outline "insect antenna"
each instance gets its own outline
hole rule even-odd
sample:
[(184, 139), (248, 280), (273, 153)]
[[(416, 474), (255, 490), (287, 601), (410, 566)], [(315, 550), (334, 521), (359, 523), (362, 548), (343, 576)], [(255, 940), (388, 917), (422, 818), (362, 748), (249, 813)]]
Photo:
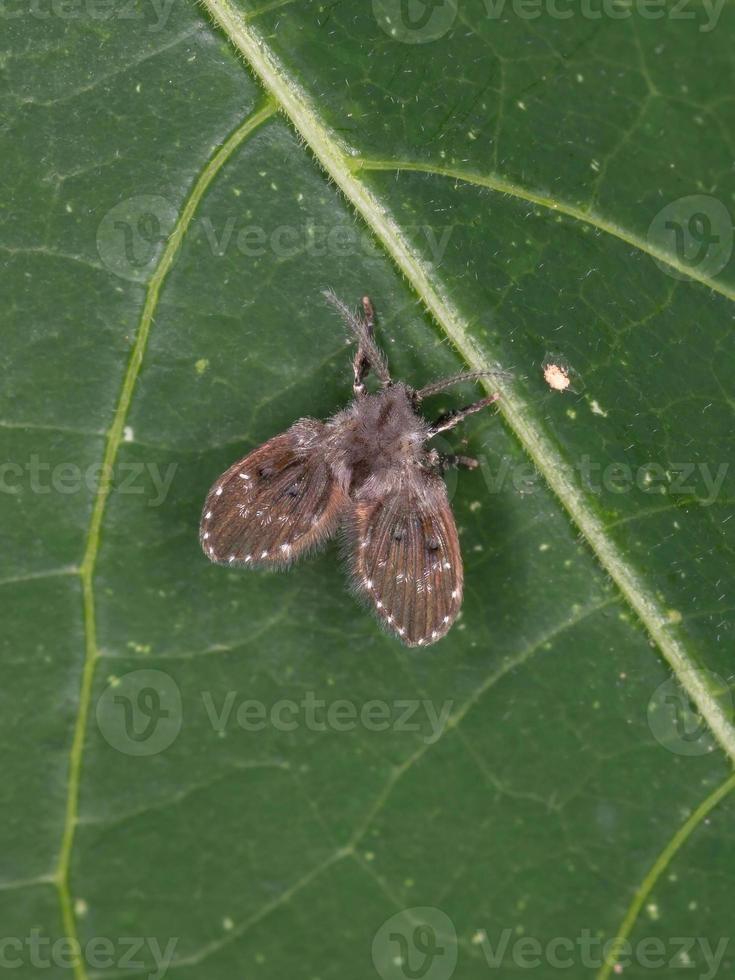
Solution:
[(454, 385), (466, 382), (475, 381), (485, 377), (497, 376), (497, 372), (489, 370), (476, 370), (478, 371), (465, 372), (459, 373), (436, 381), (416, 391), (414, 396), (417, 401), (420, 401), (444, 390)]

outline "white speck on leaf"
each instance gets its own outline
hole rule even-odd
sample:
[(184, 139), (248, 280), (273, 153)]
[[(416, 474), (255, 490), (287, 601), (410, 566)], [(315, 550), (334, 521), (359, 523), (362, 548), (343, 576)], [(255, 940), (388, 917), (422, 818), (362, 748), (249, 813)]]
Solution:
[(562, 391), (566, 390), (571, 384), (568, 371), (564, 366), (557, 363), (550, 363), (544, 366), (543, 372), (545, 380), (552, 390)]
[(593, 414), (602, 416), (603, 417), (607, 417), (607, 412), (601, 407), (597, 401), (593, 399), (590, 403), (590, 408)]

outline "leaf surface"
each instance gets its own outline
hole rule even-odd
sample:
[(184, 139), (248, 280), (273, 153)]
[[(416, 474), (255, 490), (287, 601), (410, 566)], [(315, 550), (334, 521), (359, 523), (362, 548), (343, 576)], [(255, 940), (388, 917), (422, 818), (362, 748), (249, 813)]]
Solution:
[[(382, 923), (402, 908), (441, 907), (457, 930), (459, 977), (482, 977), (508, 929), (503, 970), (518, 969), (518, 935), (542, 945), (538, 977), (559, 976), (546, 945), (555, 938), (659, 938), (665, 947), (661, 976), (683, 955), (671, 937), (729, 935), (733, 728), (730, 696), (732, 621), (732, 304), (735, 282), (722, 209), (733, 209), (733, 104), (722, 81), (733, 78), (730, 8), (709, 31), (705, 7), (692, 19), (526, 18), (467, 2), (441, 37), (419, 44), (399, 39), (397, 5), (274, 3), (260, 9), (207, 0), (205, 8), (134, 6), (135, 17), (11, 17), (5, 34), (3, 291), (3, 518), (5, 819), (0, 826), (0, 899), (6, 936), (76, 936), (85, 947), (76, 977), (126, 974), (122, 936), (176, 940), (171, 976), (375, 977), (371, 946)], [(337, 547), (280, 576), (214, 568), (196, 542), (199, 510), (212, 480), (234, 460), (302, 416), (327, 417), (350, 398), (350, 366), (342, 329), (319, 295), (328, 286), (352, 302), (369, 291), (394, 374), (416, 385), (467, 367), (499, 367), (502, 415), (475, 416), (447, 444), (480, 458), (482, 470), (449, 477), (466, 565), (463, 617), (439, 645), (409, 652), (382, 633), (348, 593)], [(699, 217), (682, 253), (674, 231), (703, 213), (718, 241), (695, 263)], [(609, 975), (597, 945), (585, 962), (575, 944), (574, 975)], [(570, 372), (571, 390), (551, 391), (542, 374), (550, 362)], [(96, 936), (113, 942), (112, 962), (92, 962), (87, 943)], [(389, 706), (385, 731), (364, 720), (370, 702)], [(436, 413), (472, 398), (470, 389), (433, 400)], [(155, 953), (144, 941), (137, 973), (150, 973)], [(639, 954), (625, 968), (626, 977), (651, 975)], [(700, 940), (685, 954), (702, 969), (707, 955)], [(309, 720), (314, 701), (333, 714)], [(150, 719), (156, 743), (138, 738)], [(35, 972), (27, 951), (19, 975)]]

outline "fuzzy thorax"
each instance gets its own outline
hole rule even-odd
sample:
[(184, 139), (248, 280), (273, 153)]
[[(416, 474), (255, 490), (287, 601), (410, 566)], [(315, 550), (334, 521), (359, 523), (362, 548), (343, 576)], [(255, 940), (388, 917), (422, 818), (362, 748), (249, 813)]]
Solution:
[(380, 483), (382, 477), (391, 472), (397, 476), (404, 468), (419, 464), (425, 455), (423, 446), (430, 434), (429, 424), (417, 414), (413, 406), (413, 393), (409, 387), (399, 383), (386, 388), (375, 394), (367, 394), (356, 399), (327, 423), (327, 457), (336, 475), (346, 488), (355, 491), (369, 480), (373, 483)]

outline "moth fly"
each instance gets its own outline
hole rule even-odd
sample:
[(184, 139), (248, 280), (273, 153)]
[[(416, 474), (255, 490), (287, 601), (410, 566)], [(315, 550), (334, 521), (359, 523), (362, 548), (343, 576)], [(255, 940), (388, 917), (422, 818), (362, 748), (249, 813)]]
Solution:
[[(418, 413), (421, 401), (453, 385), (487, 376), (488, 372), (467, 372), (445, 378), (417, 390), (390, 377), (386, 359), (374, 338), (374, 309), (366, 296), (357, 315), (330, 291), (324, 294), (354, 335), (358, 346), (353, 361), (353, 402), (325, 422), (305, 417), (234, 464), (212, 486), (204, 504), (199, 537), (206, 556), (215, 563), (238, 567), (283, 567), (328, 540), (341, 527), (345, 530), (351, 575), (357, 592), (373, 607), (381, 622), (407, 646), (429, 645), (447, 634), (462, 603), (463, 571), (457, 531), (442, 474), (449, 466), (477, 467), (477, 460), (458, 455), (443, 455), (426, 445), (433, 436), (447, 431), (497, 400), (497, 393), (429, 422)], [(380, 384), (376, 393), (366, 391), (365, 378), (371, 370)]]

